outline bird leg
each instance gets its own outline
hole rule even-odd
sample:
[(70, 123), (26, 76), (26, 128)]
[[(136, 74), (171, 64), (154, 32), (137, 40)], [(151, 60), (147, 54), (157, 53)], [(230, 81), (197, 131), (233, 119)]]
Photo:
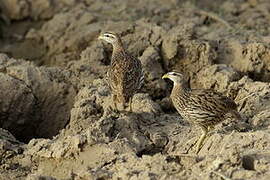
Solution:
[(129, 111), (132, 112), (133, 111), (132, 108), (132, 97), (130, 97), (129, 100)]
[(208, 128), (202, 126), (201, 129), (202, 127), (202, 132), (203, 132), (196, 144), (196, 154), (198, 154), (198, 153), (201, 149), (204, 141), (208, 132)]
[(112, 96), (113, 98), (114, 110), (118, 112), (119, 111), (117, 105), (117, 96), (115, 95)]
[(208, 138), (212, 133), (213, 135), (214, 127), (216, 126), (212, 125), (209, 125), (207, 128), (207, 134)]

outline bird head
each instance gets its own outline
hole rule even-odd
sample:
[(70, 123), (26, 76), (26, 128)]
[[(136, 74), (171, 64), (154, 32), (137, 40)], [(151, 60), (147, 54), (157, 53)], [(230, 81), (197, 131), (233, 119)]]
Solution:
[(176, 84), (183, 84), (185, 82), (184, 75), (178, 72), (172, 71), (174, 72), (169, 72), (163, 75), (162, 78), (163, 79), (170, 79), (172, 81)]
[(99, 37), (97, 38), (103, 40), (113, 45), (117, 43), (121, 42), (121, 40), (118, 34), (113, 32), (103, 32), (105, 33), (101, 33)]

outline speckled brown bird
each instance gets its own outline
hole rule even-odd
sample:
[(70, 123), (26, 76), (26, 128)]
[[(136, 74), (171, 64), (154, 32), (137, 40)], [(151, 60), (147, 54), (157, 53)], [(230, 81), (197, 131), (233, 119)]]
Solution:
[(107, 74), (108, 83), (111, 89), (112, 95), (112, 99), (114, 104), (114, 108), (118, 111), (117, 103), (121, 103), (124, 108), (127, 102), (129, 102), (129, 110), (132, 111), (132, 98), (135, 93), (140, 89), (143, 83), (144, 79), (141, 62), (136, 58), (129, 54), (124, 47), (120, 37), (117, 33), (111, 32), (103, 32), (99, 37), (99, 39), (103, 40), (113, 45), (113, 49), (111, 61), (111, 64)]
[(217, 124), (226, 119), (226, 117), (233, 117), (238, 119), (242, 119), (240, 115), (237, 111), (237, 106), (235, 102), (229, 98), (213, 90), (209, 89), (189, 89), (186, 82), (184, 77), (181, 73), (175, 72), (169, 72), (162, 77), (163, 79), (166, 78), (170, 79), (174, 84), (171, 94), (171, 98), (174, 106), (181, 116), (190, 123), (195, 124), (201, 127), (203, 133), (199, 139), (196, 144), (196, 152), (197, 154), (200, 150), (208, 132), (213, 126)]

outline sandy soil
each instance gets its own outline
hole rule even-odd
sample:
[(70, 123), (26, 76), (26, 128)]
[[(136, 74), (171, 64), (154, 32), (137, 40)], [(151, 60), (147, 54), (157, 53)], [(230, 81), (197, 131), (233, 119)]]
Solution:
[[(110, 1), (104, 0), (61, 0), (57, 1), (45, 0), (1, 0), (0, 9), (0, 168), (0, 179), (7, 180), (21, 179), (34, 180), (74, 180), (93, 179), (97, 180), (116, 179), (145, 180), (166, 179), (215, 180), (270, 179), (270, 20), (270, 4), (268, 0), (224, 0), (212, 1), (208, 0), (192, 1), (170, 0), (129, 1), (119, 0)], [(191, 88), (212, 88), (234, 99), (243, 118), (243, 122), (227, 120), (217, 126), (208, 138), (198, 155), (194, 154), (194, 143), (200, 134), (200, 129), (187, 123), (177, 114), (168, 97), (172, 86), (170, 82), (161, 79), (162, 74), (173, 69), (180, 71), (189, 77), (189, 83)], [(111, 102), (109, 89), (104, 79), (110, 60), (112, 49), (108, 44), (98, 41), (97, 37), (102, 30), (112, 30), (121, 34), (125, 45), (132, 54), (141, 60), (145, 72), (146, 82), (141, 92), (135, 95), (133, 103), (133, 113), (114, 114), (108, 109)]]

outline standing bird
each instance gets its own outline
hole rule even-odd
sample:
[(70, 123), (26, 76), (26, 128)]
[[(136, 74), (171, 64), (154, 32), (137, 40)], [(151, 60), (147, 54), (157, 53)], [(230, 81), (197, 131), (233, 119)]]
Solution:
[(132, 111), (132, 98), (135, 93), (140, 89), (143, 83), (144, 79), (141, 62), (139, 60), (128, 53), (123, 46), (123, 44), (119, 35), (113, 32), (105, 32), (100, 35), (98, 39), (100, 39), (112, 44), (113, 48), (111, 63), (110, 67), (107, 73), (108, 83), (111, 89), (112, 94), (112, 98), (114, 105), (114, 107), (118, 112), (117, 103), (121, 103), (124, 109), (126, 103), (129, 102), (129, 110)]
[(196, 144), (196, 153), (199, 152), (205, 139), (207, 134), (212, 127), (225, 119), (226, 119), (227, 115), (232, 115), (234, 118), (241, 119), (240, 115), (237, 111), (237, 106), (235, 102), (229, 98), (221, 94), (210, 89), (188, 89), (186, 81), (185, 83), (184, 77), (181, 73), (175, 72), (170, 72), (162, 76), (163, 79), (167, 78), (173, 81), (174, 85), (170, 96), (174, 105), (176, 109), (182, 117), (190, 123), (198, 125), (202, 130), (202, 134)]

